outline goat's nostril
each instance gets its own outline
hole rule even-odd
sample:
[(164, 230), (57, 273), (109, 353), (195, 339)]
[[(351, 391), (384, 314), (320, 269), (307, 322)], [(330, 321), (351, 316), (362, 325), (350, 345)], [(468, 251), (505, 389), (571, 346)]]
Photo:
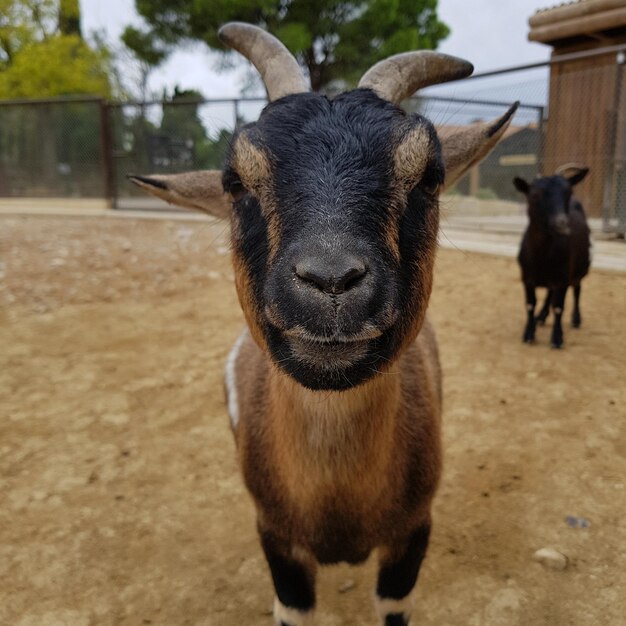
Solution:
[(308, 258), (296, 263), (294, 270), (296, 275), (301, 279), (313, 285), (322, 291), (335, 294), (343, 293), (356, 286), (367, 272), (365, 264), (357, 258), (344, 257), (340, 259), (324, 258)]
[(364, 264), (359, 262), (358, 265), (355, 262), (356, 267), (352, 267), (341, 277), (337, 281), (340, 285), (343, 291), (346, 291), (355, 286), (356, 286), (359, 281), (366, 273), (366, 268)]

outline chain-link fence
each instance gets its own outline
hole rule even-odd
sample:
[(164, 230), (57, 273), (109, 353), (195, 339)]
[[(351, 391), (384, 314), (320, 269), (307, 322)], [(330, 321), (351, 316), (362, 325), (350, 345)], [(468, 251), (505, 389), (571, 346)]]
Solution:
[[(427, 89), (404, 104), (409, 110), (421, 112), (434, 122), (443, 136), (475, 122), (499, 117), (510, 104), (518, 99), (522, 103), (502, 141), (482, 163), (475, 167), (446, 194), (446, 209), (467, 214), (523, 214), (524, 206), (511, 181), (516, 175), (526, 178), (553, 173), (561, 164), (576, 163), (590, 167), (590, 175), (576, 190), (589, 215), (603, 218), (605, 230), (626, 231), (626, 69), (622, 52), (613, 48), (606, 52), (570, 55), (562, 61), (494, 72)], [(0, 197), (99, 197), (120, 208), (154, 208), (159, 206), (126, 181), (127, 174), (170, 172), (220, 167), (235, 126), (257, 119), (266, 102), (261, 98), (223, 100), (176, 100), (164, 102), (107, 103), (82, 99), (29, 102), (0, 102)]]
[(105, 174), (107, 164), (106, 143), (103, 139), (106, 129), (102, 127), (104, 105), (101, 101), (90, 99), (67, 99), (42, 101), (10, 101), (0, 102), (0, 197), (26, 197), (39, 198), (62, 197), (106, 197)]

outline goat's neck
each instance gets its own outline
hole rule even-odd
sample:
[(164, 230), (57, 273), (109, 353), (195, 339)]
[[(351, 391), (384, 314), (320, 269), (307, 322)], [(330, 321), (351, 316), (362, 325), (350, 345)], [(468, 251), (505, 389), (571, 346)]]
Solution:
[(549, 228), (545, 225), (539, 222), (534, 221), (530, 220), (528, 226), (528, 231), (530, 238), (531, 243), (537, 246), (540, 246), (552, 239), (553, 235)]
[(270, 376), (270, 394), (273, 418), (283, 437), (301, 451), (307, 450), (312, 454), (318, 455), (330, 454), (337, 463), (372, 453), (381, 440), (389, 440), (394, 429), (400, 403), (400, 375), (397, 362), (389, 370), (354, 388), (343, 391), (313, 391), (305, 388), (274, 367)]

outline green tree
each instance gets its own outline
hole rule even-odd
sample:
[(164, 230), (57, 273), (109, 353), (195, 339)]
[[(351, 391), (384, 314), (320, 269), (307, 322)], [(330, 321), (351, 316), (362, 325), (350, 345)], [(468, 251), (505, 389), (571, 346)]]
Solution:
[(104, 52), (91, 50), (77, 35), (63, 35), (57, 34), (38, 42), (30, 43), (22, 47), (8, 67), (0, 72), (0, 98), (39, 98), (65, 95), (90, 94), (109, 96), (111, 91), (107, 69), (107, 57)]
[(0, 0), (0, 70), (10, 66), (16, 55), (24, 46), (51, 36), (57, 28), (58, 8), (55, 0)]
[(111, 92), (111, 82), (109, 76), (109, 55), (102, 46), (93, 49), (83, 40), (80, 30), (80, 14), (78, 0), (0, 0), (0, 98), (35, 97), (87, 94), (109, 96)]
[(200, 39), (211, 47), (223, 50), (216, 33), (223, 23), (233, 20), (245, 21), (265, 27), (285, 44), (309, 73), (313, 90), (324, 89), (336, 79), (355, 83), (365, 70), (379, 60), (392, 54), (415, 49), (434, 49), (449, 32), (448, 27), (437, 18), (437, 0), (374, 0), (352, 1), (330, 0), (222, 0), (210, 2), (199, 2), (195, 0), (136, 0), (137, 11), (145, 18), (157, 37), (172, 44), (184, 39)]
[[(45, 98), (67, 95), (92, 95), (108, 97), (112, 92), (109, 57), (103, 46), (89, 46), (82, 37), (80, 27), (80, 13), (78, 0), (0, 0), (0, 99), (31, 98)], [(100, 149), (98, 137), (99, 109), (94, 103), (75, 103), (70, 106), (50, 104), (32, 107), (4, 106), (0, 112), (0, 189), (10, 194), (12, 188), (27, 194), (55, 195), (72, 193), (83, 183), (94, 193), (101, 178)]]
[(170, 100), (164, 100), (163, 105), (163, 117), (161, 123), (160, 130), (165, 134), (172, 136), (178, 136), (195, 143), (206, 139), (206, 131), (199, 118), (198, 106), (202, 99), (202, 95), (197, 90), (182, 90), (175, 86), (174, 92)]
[(58, 29), (62, 34), (69, 35), (76, 35), (81, 37), (80, 18), (80, 10), (78, 0), (59, 0), (58, 17)]
[(121, 36), (121, 41), (132, 56), (132, 61), (137, 64), (138, 74), (137, 89), (140, 101), (148, 98), (147, 88), (148, 80), (150, 73), (164, 61), (168, 53), (168, 48), (149, 32), (143, 31), (131, 26), (127, 26)]
[(201, 120), (200, 111), (203, 96), (196, 90), (182, 90), (176, 87), (171, 97), (163, 99), (163, 115), (158, 135), (170, 149), (172, 161), (168, 168), (188, 169), (192, 167), (196, 169), (208, 169), (221, 167), (233, 132), (223, 127), (212, 136), (208, 136), (207, 130)]

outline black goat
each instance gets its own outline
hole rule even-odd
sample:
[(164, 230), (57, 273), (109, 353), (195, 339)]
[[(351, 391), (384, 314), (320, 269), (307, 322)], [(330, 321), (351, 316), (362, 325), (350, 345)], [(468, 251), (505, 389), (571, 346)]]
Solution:
[[(522, 272), (522, 280), (524, 284), (527, 312), (527, 321), (522, 340), (527, 343), (534, 343), (536, 323), (544, 324), (552, 305), (554, 313), (554, 323), (551, 339), (552, 348), (561, 348), (563, 343), (561, 320), (567, 289), (571, 285), (574, 290), (574, 307), (572, 317), (572, 327), (579, 328), (581, 321), (579, 302), (581, 289), (580, 282), (588, 272), (590, 265), (590, 232), (582, 204), (572, 197), (572, 187), (584, 179), (589, 169), (569, 167), (565, 175), (538, 177), (530, 183), (520, 178), (514, 178), (515, 188), (527, 196), (529, 224), (524, 234), (518, 259)], [(546, 287), (548, 291), (545, 301), (537, 317), (535, 317), (536, 296), (534, 291), (538, 287)]]

